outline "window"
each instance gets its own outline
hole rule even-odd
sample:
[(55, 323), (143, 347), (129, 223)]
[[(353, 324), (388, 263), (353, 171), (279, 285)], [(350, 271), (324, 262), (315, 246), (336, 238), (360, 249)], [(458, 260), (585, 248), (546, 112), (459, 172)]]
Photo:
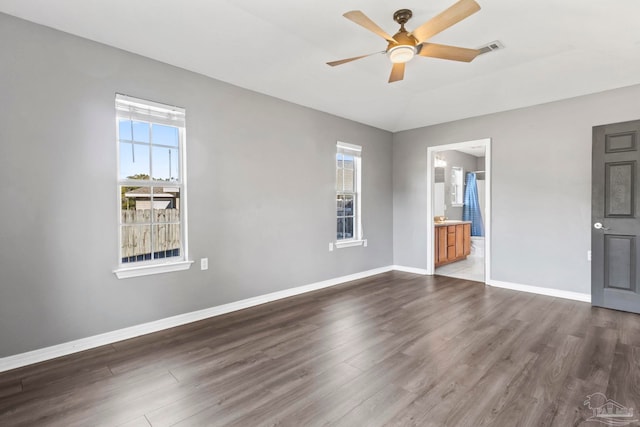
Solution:
[(115, 271), (119, 278), (158, 273), (189, 268), (191, 263), (187, 261), (186, 232), (186, 204), (184, 140), (185, 136), (185, 110), (179, 108), (116, 94), (117, 138), (119, 165), (118, 169), (119, 221), (119, 269)]
[(356, 145), (339, 142), (337, 143), (336, 166), (336, 196), (337, 218), (337, 247), (362, 244), (361, 205), (361, 147)]
[(462, 167), (455, 167), (455, 166), (451, 168), (451, 206), (463, 206), (464, 180), (463, 182), (464, 175)]

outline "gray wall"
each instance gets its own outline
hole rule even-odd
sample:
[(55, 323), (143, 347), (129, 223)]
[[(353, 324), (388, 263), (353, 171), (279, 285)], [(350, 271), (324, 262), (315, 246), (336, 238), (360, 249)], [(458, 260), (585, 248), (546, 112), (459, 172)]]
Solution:
[(625, 88), (538, 106), (401, 132), (394, 135), (393, 154), (394, 242), (394, 264), (426, 269), (427, 257), (426, 226), (426, 147), (486, 138), (492, 138), (492, 189), (492, 217), (491, 278), (495, 280), (590, 294), (590, 267), (586, 253), (590, 248), (591, 136), (592, 126), (640, 118), (640, 86)]
[(476, 169), (474, 170), (480, 171), (484, 171), (486, 166), (486, 158), (484, 157), (477, 157), (476, 160)]
[[(15, 354), (200, 309), (392, 264), (392, 134), (271, 98), (171, 66), (0, 14), (0, 163), (0, 199), (3, 203), (0, 225), (0, 357)], [(209, 271), (200, 271), (198, 262), (189, 271), (120, 280), (111, 272), (117, 265), (118, 243), (114, 96), (116, 92), (187, 108), (189, 242), (191, 258), (209, 257)], [(335, 145), (338, 140), (363, 146), (363, 226), (370, 245), (328, 252), (328, 243), (335, 239)]]

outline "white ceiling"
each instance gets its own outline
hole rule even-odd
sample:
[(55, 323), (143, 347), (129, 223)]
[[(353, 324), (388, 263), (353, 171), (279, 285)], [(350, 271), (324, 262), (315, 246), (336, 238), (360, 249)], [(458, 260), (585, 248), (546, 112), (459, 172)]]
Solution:
[(389, 33), (394, 34), (399, 26), (392, 20), (393, 11), (402, 8), (413, 9), (413, 17), (406, 27), (411, 30), (453, 4), (455, 0), (405, 0), (401, 1), (329, 0), (317, 1), (275, 0), (0, 0), (0, 11), (200, 73), (239, 86), (390, 131), (396, 131), (523, 107), (640, 83), (640, 0), (477, 0), (482, 10), (434, 37), (430, 41), (474, 48), (499, 39), (506, 49), (477, 57), (471, 64), (418, 57), (408, 63), (404, 81), (387, 84), (391, 64), (384, 55), (378, 55), (333, 68), (324, 62), (385, 50), (386, 41), (340, 16), (346, 11), (360, 9)]

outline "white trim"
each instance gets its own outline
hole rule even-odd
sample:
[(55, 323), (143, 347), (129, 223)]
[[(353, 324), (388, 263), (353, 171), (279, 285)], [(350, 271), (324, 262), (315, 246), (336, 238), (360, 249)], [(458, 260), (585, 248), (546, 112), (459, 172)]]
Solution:
[(0, 358), (0, 372), (9, 370), (36, 363), (124, 340), (175, 327), (216, 316), (316, 290), (325, 288), (387, 272), (392, 270), (393, 266), (387, 266), (335, 278), (298, 287), (275, 292), (197, 311), (178, 315), (102, 334), (76, 340), (16, 355)]
[(336, 241), (335, 244), (336, 249), (346, 248), (347, 247), (362, 246), (364, 243), (364, 239), (360, 239), (356, 240)]
[(189, 260), (189, 250), (188, 227), (188, 196), (187, 173), (187, 149), (186, 126), (184, 126), (179, 129), (180, 136), (180, 162), (181, 160), (180, 169), (180, 178), (182, 185), (180, 194), (181, 200), (181, 207), (180, 220), (182, 229), (183, 249), (182, 247), (183, 256), (185, 261)]
[(485, 138), (477, 140), (427, 147), (427, 240), (428, 244), (427, 259), (427, 274), (431, 275), (435, 274), (434, 244), (434, 231), (433, 198), (434, 169), (435, 153), (443, 151), (456, 150), (462, 148), (484, 144), (485, 148), (485, 210), (484, 214), (485, 246), (485, 254), (484, 258), (485, 266), (485, 283), (491, 282), (491, 176), (491, 138)]
[(491, 280), (486, 283), (491, 286), (501, 288), (549, 296), (590, 303), (591, 301), (591, 294), (574, 292), (542, 287), (512, 283), (494, 280)]
[(159, 264), (138, 265), (134, 267), (125, 267), (117, 269), (113, 271), (118, 279), (122, 279), (143, 276), (156, 274), (186, 270), (190, 268), (194, 261), (181, 261), (169, 263)]
[(393, 270), (422, 275), (428, 275), (428, 273), (426, 269), (422, 269), (418, 268), (410, 267), (395, 265), (393, 265)]

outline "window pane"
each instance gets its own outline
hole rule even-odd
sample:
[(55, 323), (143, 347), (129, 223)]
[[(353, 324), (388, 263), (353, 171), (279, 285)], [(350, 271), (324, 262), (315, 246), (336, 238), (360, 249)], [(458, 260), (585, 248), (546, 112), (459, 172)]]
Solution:
[(345, 195), (343, 196), (344, 204), (344, 214), (345, 216), (354, 215), (354, 210), (353, 195)]
[(122, 224), (130, 224), (151, 223), (151, 199), (150, 195), (151, 189), (150, 187), (139, 187), (121, 186), (121, 220)]
[(337, 239), (339, 240), (344, 238), (344, 218), (337, 218)]
[(177, 181), (179, 176), (179, 150), (175, 148), (157, 147), (153, 146), (153, 159), (152, 163), (153, 169), (153, 180)]
[(354, 156), (344, 154), (344, 168), (353, 170), (354, 168)]
[(338, 191), (351, 192), (355, 192), (354, 174), (354, 170), (344, 169), (339, 169), (337, 175), (337, 187)]
[(337, 153), (336, 158), (336, 167), (339, 168), (343, 168), (343, 154), (339, 153)]
[(122, 241), (121, 245), (121, 255), (123, 263), (138, 262), (152, 259), (151, 258), (151, 226), (147, 225), (135, 225), (131, 226), (121, 226), (121, 237)]
[(166, 145), (174, 147), (178, 147), (179, 143), (179, 135), (177, 127), (161, 125), (157, 124), (152, 124), (153, 145)]
[(118, 125), (119, 133), (119, 139), (122, 140), (132, 140), (132, 131), (131, 126), (132, 122), (128, 120), (119, 120), (119, 127)]
[(180, 256), (181, 243), (180, 238), (181, 235), (180, 224), (159, 224), (153, 226), (154, 239), (153, 258), (156, 259), (167, 258)]
[(132, 178), (137, 179), (149, 179), (150, 170), (149, 169), (149, 146), (145, 145), (126, 143), (120, 143), (120, 179)]
[(153, 209), (154, 207), (153, 220), (155, 222), (180, 222), (180, 189), (177, 187), (154, 187)]
[(149, 122), (137, 122), (133, 121), (133, 137), (134, 141), (140, 142), (144, 142), (149, 143)]
[(337, 215), (338, 217), (345, 216), (344, 205), (344, 199), (342, 195), (337, 195)]
[(343, 220), (345, 221), (344, 232), (344, 238), (353, 238), (354, 236), (354, 232), (353, 227), (354, 229), (353, 217), (347, 217)]

